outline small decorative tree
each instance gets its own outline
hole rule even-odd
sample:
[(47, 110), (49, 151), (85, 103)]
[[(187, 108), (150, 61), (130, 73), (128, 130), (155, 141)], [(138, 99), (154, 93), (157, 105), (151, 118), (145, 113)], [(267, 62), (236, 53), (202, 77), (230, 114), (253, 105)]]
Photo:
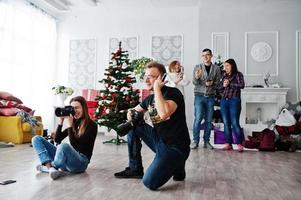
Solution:
[[(114, 53), (112, 53), (112, 57), (108, 67), (105, 73), (105, 78), (98, 82), (104, 83), (105, 89), (101, 90), (99, 95), (96, 99), (99, 105), (95, 112), (97, 120), (96, 121), (99, 125), (107, 127), (109, 131), (112, 129), (117, 131), (117, 126), (121, 123), (126, 122), (126, 114), (128, 109), (136, 106), (139, 102), (139, 90), (133, 88), (132, 84), (136, 82), (133, 73), (133, 69), (130, 64), (127, 51), (122, 50), (120, 41), (119, 45), (119, 49)], [(118, 145), (125, 142), (124, 140), (120, 139), (117, 134), (117, 138), (103, 143), (113, 143)]]

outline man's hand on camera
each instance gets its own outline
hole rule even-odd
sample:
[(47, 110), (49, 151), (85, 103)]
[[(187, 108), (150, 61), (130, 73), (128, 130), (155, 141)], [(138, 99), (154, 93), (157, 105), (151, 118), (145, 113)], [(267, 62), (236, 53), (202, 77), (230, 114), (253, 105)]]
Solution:
[(132, 115), (135, 110), (133, 109), (129, 109), (127, 113), (127, 120), (130, 121), (132, 120)]

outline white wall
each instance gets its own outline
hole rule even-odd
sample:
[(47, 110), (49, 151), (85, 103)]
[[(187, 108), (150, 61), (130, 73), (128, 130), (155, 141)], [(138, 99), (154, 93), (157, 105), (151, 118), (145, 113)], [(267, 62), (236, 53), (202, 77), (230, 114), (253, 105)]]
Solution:
[[(171, 2), (169, 7), (165, 2), (161, 7), (158, 0), (155, 5), (150, 3), (152, 1), (138, 0), (111, 0), (109, 1), (103, 1), (95, 8), (91, 8), (88, 10), (74, 11), (60, 18), (58, 22), (58, 79), (62, 83), (67, 82), (68, 76), (68, 51), (70, 39), (93, 38), (97, 38), (97, 80), (101, 79), (105, 68), (108, 64), (109, 60), (108, 49), (108, 41), (109, 37), (139, 36), (139, 56), (151, 56), (151, 35), (166, 35), (183, 34), (184, 38), (184, 55), (183, 64), (188, 77), (192, 77), (192, 70), (194, 65), (200, 61), (199, 52), (204, 48), (211, 47), (211, 32), (230, 32), (230, 56), (236, 60), (240, 70), (244, 73), (244, 37), (246, 31), (279, 31), (279, 76), (273, 78), (273, 81), (281, 82), (285, 86), (292, 88), (289, 92), (287, 100), (296, 101), (296, 69), (295, 36), (296, 30), (301, 30), (301, 1), (299, 0), (221, 0), (200, 0), (199, 6), (194, 4), (185, 7), (176, 5)], [(192, 128), (193, 116), (193, 87), (191, 84), (186, 90), (186, 105), (188, 126)], [(262, 77), (246, 77), (247, 84), (258, 83), (262, 83)], [(100, 88), (97, 82), (96, 88)]]
[[(272, 81), (281, 83), (285, 86), (292, 89), (288, 92), (288, 101), (297, 101), (296, 90), (296, 55), (295, 51), (296, 41), (295, 37), (296, 31), (301, 29), (301, 0), (295, 0), (229, 0), (225, 1), (221, 0), (212, 0), (210, 1), (202, 1), (199, 12), (200, 28), (199, 34), (200, 42), (200, 50), (210, 45), (210, 40), (209, 40), (211, 32), (229, 32), (230, 36), (230, 45), (229, 56), (236, 60), (240, 71), (245, 72), (245, 32), (260, 31), (279, 31), (279, 73), (278, 77), (273, 77)], [(262, 76), (256, 77), (245, 76), (248, 85), (257, 84), (263, 84)]]
[[(193, 65), (197, 62), (198, 54), (198, 7), (173, 7), (169, 8), (163, 7), (159, 8), (138, 0), (126, 3), (118, 4), (111, 1), (105, 1), (101, 4), (96, 9), (92, 9), (86, 12), (79, 12), (64, 17), (58, 24), (58, 72), (59, 70), (58, 79), (62, 83), (67, 82), (68, 74), (68, 51), (69, 39), (92, 38), (97, 38), (97, 81), (103, 78), (104, 69), (108, 66), (109, 58), (109, 46), (108, 41), (109, 37), (113, 37), (118, 36), (122, 37), (127, 36), (139, 36), (139, 57), (144, 56), (151, 57), (151, 35), (169, 35), (182, 34), (184, 38), (184, 51), (183, 64), (186, 68), (187, 76), (191, 76), (190, 72)], [(193, 88), (191, 85), (187, 90), (187, 104), (191, 106), (187, 106), (188, 123), (191, 124), (193, 99)], [(100, 88), (98, 82), (96, 88)]]

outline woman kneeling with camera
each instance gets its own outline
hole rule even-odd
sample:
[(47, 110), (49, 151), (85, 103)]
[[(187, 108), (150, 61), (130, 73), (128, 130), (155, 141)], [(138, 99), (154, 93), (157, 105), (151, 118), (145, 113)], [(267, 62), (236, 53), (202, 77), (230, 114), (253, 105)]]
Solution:
[[(55, 146), (49, 142), (44, 138), (40, 136), (35, 136), (32, 140), (32, 144), (41, 162), (36, 168), (39, 171), (49, 173), (50, 178), (54, 180), (63, 175), (65, 171), (73, 173), (78, 173), (83, 172), (86, 170), (91, 158), (97, 133), (97, 124), (90, 119), (86, 102), (84, 98), (80, 96), (78, 96), (71, 99), (70, 103), (74, 110), (75, 111), (67, 116), (61, 116), (59, 122), (54, 138), (54, 141), (60, 145)], [(65, 137), (69, 136), (70, 144), (64, 143), (60, 144)], [(66, 122), (66, 129), (62, 131), (63, 123)]]

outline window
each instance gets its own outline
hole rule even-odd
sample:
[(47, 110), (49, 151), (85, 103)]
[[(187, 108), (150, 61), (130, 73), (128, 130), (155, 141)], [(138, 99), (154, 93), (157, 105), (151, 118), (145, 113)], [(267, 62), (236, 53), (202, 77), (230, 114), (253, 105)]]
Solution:
[(47, 127), (51, 127), (53, 116), (53, 97), (51, 89), (53, 85), (54, 72), (56, 61), (56, 23), (55, 19), (37, 8), (33, 7), (27, 1), (13, 0), (2, 0), (0, 3), (0, 69), (1, 77), (0, 90), (9, 92), (20, 98), (26, 106), (36, 110), (35, 115), (41, 115), (43, 118), (43, 124)]

